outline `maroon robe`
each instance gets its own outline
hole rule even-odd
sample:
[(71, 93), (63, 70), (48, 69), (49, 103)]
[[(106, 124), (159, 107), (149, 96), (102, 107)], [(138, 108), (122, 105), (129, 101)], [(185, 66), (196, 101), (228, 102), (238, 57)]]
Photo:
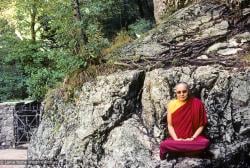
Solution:
[[(205, 109), (203, 104), (199, 99), (195, 98), (190, 98), (187, 102), (175, 111), (172, 115), (172, 124), (174, 128), (176, 134), (178, 138), (183, 138), (183, 139), (192, 137), (197, 129), (201, 126), (206, 126), (207, 122), (207, 118)], [(160, 159), (164, 159), (167, 152), (171, 153), (172, 152), (176, 153), (181, 152), (194, 152), (201, 151), (207, 148), (209, 144), (209, 140), (204, 136), (203, 135), (199, 135), (198, 137), (191, 141), (177, 141), (170, 137), (160, 143)]]

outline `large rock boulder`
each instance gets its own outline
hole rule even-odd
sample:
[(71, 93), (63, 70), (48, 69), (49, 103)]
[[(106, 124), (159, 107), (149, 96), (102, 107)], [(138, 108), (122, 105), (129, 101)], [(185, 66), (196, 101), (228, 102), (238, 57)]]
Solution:
[[(113, 148), (116, 146), (119, 147), (119, 143), (113, 145), (114, 138), (109, 140), (109, 136), (121, 139), (121, 143), (125, 143), (126, 136), (134, 137), (134, 139), (139, 138), (134, 135), (122, 134), (119, 136), (112, 135), (120, 131), (124, 132), (129, 131), (121, 127), (123, 123), (132, 124), (128, 121), (134, 122), (133, 120), (129, 120), (133, 114), (137, 114), (140, 104), (140, 96), (145, 74), (143, 71), (129, 71), (106, 76), (98, 77), (96, 81), (88, 82), (83, 85), (81, 91), (75, 93), (75, 101), (71, 102), (63, 103), (63, 99), (60, 95), (60, 89), (56, 90), (53, 94), (49, 95), (45, 106), (47, 110), (45, 112), (43, 120), (31, 142), (28, 153), (30, 159), (58, 159), (62, 158), (71, 160), (78, 159), (84, 160), (85, 167), (102, 164), (106, 165), (112, 154), (115, 154), (118, 149)], [(141, 141), (142, 151), (135, 151), (135, 153), (143, 153), (149, 157), (150, 153), (148, 149), (144, 147), (145, 143), (142, 136)], [(131, 150), (126, 150), (128, 154), (138, 148), (139, 143), (135, 144), (131, 140), (128, 144), (132, 143)], [(116, 161), (120, 164), (126, 164), (121, 162), (127, 161), (126, 154)], [(109, 155), (105, 155), (105, 152), (112, 153)], [(136, 130), (136, 128), (131, 128), (131, 130)], [(134, 159), (133, 154), (130, 159)], [(141, 161), (144, 160), (143, 156)]]
[[(58, 91), (50, 95), (50, 107), (47, 107), (41, 124), (31, 142), (28, 152), (29, 159), (66, 159), (73, 164), (76, 159), (78, 164), (87, 167), (169, 167), (175, 166), (180, 167), (186, 165), (193, 167), (202, 167), (205, 165), (212, 167), (219, 167), (223, 164), (231, 164), (235, 166), (249, 166), (249, 145), (250, 117), (249, 119), (250, 81), (249, 70), (239, 72), (235, 68), (235, 72), (231, 72), (220, 66), (208, 66), (196, 67), (179, 67), (168, 69), (156, 69), (150, 72), (138, 71), (138, 70), (115, 73), (111, 75), (98, 77), (96, 81), (88, 82), (83, 85), (81, 90), (75, 93), (75, 98), (74, 102), (63, 102)], [(159, 161), (159, 142), (164, 139), (166, 130), (166, 122), (164, 118), (166, 114), (165, 104), (174, 97), (173, 86), (180, 81), (184, 81), (189, 83), (194, 95), (201, 98), (205, 104), (207, 109), (209, 123), (206, 132), (211, 139), (212, 144), (209, 149), (215, 157), (211, 158), (175, 158), (169, 161)]]
[[(213, 167), (220, 166), (224, 162), (228, 168), (232, 164), (234, 156), (238, 158), (237, 163), (245, 163), (249, 158), (248, 152), (250, 143), (249, 138), (250, 124), (249, 112), (250, 85), (249, 70), (242, 72), (238, 72), (235, 68), (235, 72), (232, 72), (225, 70), (220, 66), (202, 66), (200, 67), (178, 67), (165, 70), (166, 69), (156, 69), (150, 72), (146, 75), (142, 97), (142, 120), (149, 133), (157, 140), (161, 140), (165, 137), (166, 127), (166, 109), (165, 107), (169, 100), (174, 97), (174, 93), (173, 89), (174, 85), (180, 81), (184, 81), (190, 84), (193, 95), (201, 98), (206, 106), (208, 118), (208, 126), (206, 130), (207, 135), (210, 137), (212, 144), (209, 149), (214, 154), (214, 159), (210, 160), (205, 160), (205, 164)], [(186, 161), (181, 162), (180, 161), (170, 165), (185, 165)], [(194, 162), (201, 167), (203, 162), (199, 159)]]

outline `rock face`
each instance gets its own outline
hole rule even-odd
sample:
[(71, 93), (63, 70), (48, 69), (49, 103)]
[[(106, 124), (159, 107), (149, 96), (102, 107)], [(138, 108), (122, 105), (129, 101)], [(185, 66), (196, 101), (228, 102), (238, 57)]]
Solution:
[(193, 2), (197, 2), (201, 0), (153, 0), (154, 4), (154, 15), (156, 23), (161, 23), (159, 22), (163, 19), (161, 19), (164, 15), (165, 14), (167, 13), (167, 10), (176, 10), (184, 7)]
[[(124, 167), (132, 168), (137, 167), (143, 168), (194, 167), (250, 167), (250, 139), (249, 135), (250, 129), (250, 81), (249, 66), (237, 68), (236, 65), (243, 65), (240, 58), (241, 54), (246, 54), (249, 49), (249, 27), (250, 8), (246, 6), (240, 20), (233, 19), (234, 24), (228, 17), (231, 12), (226, 6), (204, 1), (200, 4), (196, 4), (177, 12), (167, 21), (160, 25), (146, 36), (120, 50), (120, 61), (138, 69), (119, 72), (106, 76), (99, 76), (96, 80), (84, 83), (79, 91), (75, 91), (73, 100), (65, 102), (61, 96), (63, 91), (59, 88), (50, 94), (45, 101), (45, 109), (43, 119), (28, 149), (28, 159), (52, 159), (69, 161), (72, 166), (109, 168)], [(167, 136), (166, 127), (166, 105), (174, 96), (173, 86), (180, 81), (187, 82), (191, 87), (193, 95), (202, 99), (207, 109), (209, 124), (204, 132), (210, 137), (211, 143), (209, 150), (214, 157), (194, 158), (188, 158), (182, 157), (161, 161), (159, 157), (159, 143)], [(172, 67), (172, 65), (184, 65), (180, 67)]]
[(218, 64), (229, 67), (245, 65), (240, 58), (248, 53), (249, 54), (250, 43), (249, 38), (250, 16), (250, 1), (243, 1), (246, 3), (242, 3), (242, 12), (232, 10), (225, 4), (219, 4), (214, 1), (202, 1), (201, 3), (197, 3), (176, 12), (172, 15), (155, 29), (148, 33), (145, 37), (134, 42), (128, 45), (109, 57), (110, 58), (114, 57), (124, 64), (131, 68), (146, 68), (150, 70), (152, 69), (184, 65), (205, 65)]
[(166, 4), (165, 6), (166, 0), (153, 0), (154, 2), (154, 16), (157, 24), (158, 23), (160, 22), (160, 19), (166, 9)]
[[(153, 0), (154, 6), (154, 15), (156, 23), (160, 23), (162, 20), (163, 22), (162, 17), (167, 14), (165, 13), (171, 12), (171, 10), (175, 10), (180, 9), (189, 5), (193, 3), (197, 3), (203, 0)], [(218, 1), (221, 3), (225, 3), (229, 8), (233, 9), (237, 8), (238, 9), (242, 4), (246, 3), (247, 0), (222, 0)], [(216, 3), (216, 0), (209, 0), (211, 1), (215, 1)]]
[[(215, 167), (222, 167), (220, 165), (249, 166), (249, 157), (250, 143), (249, 139), (250, 123), (250, 113), (249, 109), (250, 91), (250, 81), (249, 70), (241, 72), (231, 72), (225, 69), (221, 66), (205, 66), (197, 67), (191, 66), (189, 67), (179, 67), (168, 69), (156, 69), (150, 72), (138, 71), (138, 70), (116, 73), (109, 76), (104, 76), (98, 77), (96, 81), (85, 83), (82, 87), (81, 91), (76, 92), (76, 98), (74, 102), (63, 102), (58, 92), (50, 95), (53, 101), (50, 108), (46, 111), (42, 122), (31, 142), (28, 152), (29, 159), (66, 159), (71, 161), (80, 160), (79, 164), (85, 167), (170, 167), (174, 166), (179, 167), (187, 165), (191, 167), (202, 167), (206, 166)], [(173, 86), (180, 81), (184, 81), (189, 83), (194, 95), (202, 99), (207, 108), (209, 124), (206, 131), (207, 134), (211, 139), (212, 144), (209, 149), (214, 155), (214, 159), (188, 158), (181, 158), (160, 162), (158, 154), (159, 150), (159, 143), (165, 136), (166, 125), (165, 118), (166, 112), (165, 105), (170, 99), (174, 97)]]
[[(172, 89), (178, 81), (185, 81), (190, 84), (194, 96), (201, 98), (207, 108), (208, 118), (209, 123), (206, 132), (211, 139), (212, 143), (209, 150), (214, 154), (215, 160), (204, 160), (201, 162), (212, 167), (220, 166), (213, 163), (216, 159), (218, 161), (229, 160), (225, 167), (230, 167), (229, 163), (232, 158), (245, 153), (244, 159), (241, 162), (247, 161), (249, 146), (249, 112), (249, 90), (250, 92), (249, 83), (249, 71), (231, 73), (218, 66), (202, 66), (200, 67), (190, 67), (174, 68), (166, 70), (160, 69), (153, 70), (146, 75), (142, 99), (143, 108), (142, 117), (146, 127), (153, 137), (161, 140), (165, 133), (161, 131), (166, 128), (165, 107), (166, 103), (172, 98), (174, 94)], [(180, 161), (171, 165), (180, 165), (184, 166), (186, 161), (180, 162)], [(200, 162), (202, 160), (196, 160), (196, 162)], [(200, 163), (195, 163), (202, 167)]]

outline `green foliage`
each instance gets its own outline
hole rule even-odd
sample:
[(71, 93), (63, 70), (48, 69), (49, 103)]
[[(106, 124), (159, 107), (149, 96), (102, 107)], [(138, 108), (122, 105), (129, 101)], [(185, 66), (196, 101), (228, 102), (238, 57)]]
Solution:
[[(125, 1), (108, 0), (94, 0), (80, 1), (79, 6), (81, 17), (77, 18), (75, 14), (76, 10), (72, 4), (74, 0), (55, 0), (51, 1), (45, 0), (11, 0), (13, 1), (2, 0), (0, 10), (0, 64), (1, 68), (0, 81), (0, 102), (9, 99), (32, 97), (38, 99), (42, 99), (48, 90), (58, 85), (66, 76), (85, 70), (89, 72), (87, 67), (95, 66), (102, 67), (102, 58), (106, 53), (103, 51), (107, 48), (113, 50), (132, 40), (131, 35), (141, 34), (151, 28), (151, 23), (141, 18), (138, 5), (136, 0), (129, 1), (128, 4), (124, 4)], [(129, 26), (129, 32), (123, 31), (125, 26)], [(85, 35), (87, 40), (83, 41), (83, 35)], [(97, 71), (102, 71), (100, 67)]]
[(151, 29), (152, 29), (153, 25), (152, 21), (143, 19), (140, 19), (138, 20), (134, 23), (130, 25), (129, 26), (129, 34), (132, 36), (139, 36), (148, 31)]
[(7, 66), (2, 64), (0, 66), (0, 72), (1, 70), (0, 77), (0, 102), (7, 100), (20, 98), (27, 97), (26, 90), (25, 79), (26, 79), (24, 75), (23, 77), (20, 67)]
[(106, 38), (104, 38), (103, 33), (102, 33), (99, 25), (97, 24), (89, 24), (86, 31), (89, 40), (87, 45), (84, 47), (86, 47), (86, 51), (84, 51), (88, 53), (84, 53), (85, 55), (85, 57), (88, 62), (92, 62), (92, 60), (96, 60), (98, 64), (100, 58), (101, 58), (102, 49), (103, 49), (109, 46), (110, 45), (108, 39)]
[(17, 42), (13, 45), (13, 49), (8, 55), (5, 60), (8, 64), (14, 64), (12, 63), (18, 64), (23, 68), (25, 76), (29, 77), (26, 79), (27, 90), (28, 94), (34, 98), (41, 99), (45, 95), (49, 88), (54, 87), (58, 82), (62, 80), (66, 73), (70, 73), (84, 64), (84, 61), (79, 59), (80, 58), (75, 57), (64, 51), (59, 49), (52, 49), (44, 47), (42, 43), (33, 43), (29, 40), (25, 41), (21, 41)]
[(9, 45), (18, 39), (12, 35), (14, 32), (13, 28), (8, 25), (8, 21), (4, 19), (0, 19), (0, 102), (11, 99), (17, 99), (25, 97), (27, 97), (26, 90), (26, 83), (25, 85), (26, 76), (23, 75), (23, 71), (22, 67), (16, 64), (12, 64), (10, 65), (6, 64), (5, 59), (12, 47), (12, 45)]

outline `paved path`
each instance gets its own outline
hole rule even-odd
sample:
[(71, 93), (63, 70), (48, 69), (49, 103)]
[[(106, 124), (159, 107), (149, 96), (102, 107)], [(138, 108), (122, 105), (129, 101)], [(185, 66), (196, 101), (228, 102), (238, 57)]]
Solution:
[[(1, 149), (0, 152), (0, 162), (2, 162), (4, 160), (26, 160), (27, 158), (27, 150), (25, 149)], [(0, 168), (23, 168), (26, 166), (24, 165), (0, 165)]]

